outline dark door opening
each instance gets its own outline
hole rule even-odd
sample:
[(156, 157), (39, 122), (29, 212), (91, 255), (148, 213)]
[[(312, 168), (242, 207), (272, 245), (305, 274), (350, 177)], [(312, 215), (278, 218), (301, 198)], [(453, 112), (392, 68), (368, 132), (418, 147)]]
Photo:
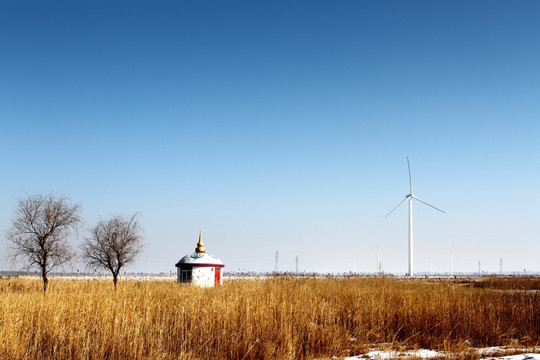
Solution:
[(192, 279), (192, 268), (182, 268), (181, 275), (181, 282), (184, 283), (191, 283)]

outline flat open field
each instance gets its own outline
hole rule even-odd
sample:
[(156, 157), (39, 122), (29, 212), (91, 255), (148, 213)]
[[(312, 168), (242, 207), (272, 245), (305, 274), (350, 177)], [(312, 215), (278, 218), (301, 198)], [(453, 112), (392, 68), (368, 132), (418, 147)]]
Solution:
[(73, 280), (51, 279), (49, 292), (44, 296), (40, 281), (36, 279), (0, 279), (0, 359), (319, 359), (359, 355), (377, 346), (412, 349), (422, 348), (458, 352), (471, 359), (480, 357), (470, 350), (475, 347), (498, 346), (528, 347), (540, 345), (540, 279), (531, 277), (439, 280), (383, 278), (307, 278), (278, 277), (262, 280), (239, 279), (225, 281), (222, 287), (207, 289), (179, 285), (171, 281), (138, 281), (121, 279), (116, 293), (111, 281)]

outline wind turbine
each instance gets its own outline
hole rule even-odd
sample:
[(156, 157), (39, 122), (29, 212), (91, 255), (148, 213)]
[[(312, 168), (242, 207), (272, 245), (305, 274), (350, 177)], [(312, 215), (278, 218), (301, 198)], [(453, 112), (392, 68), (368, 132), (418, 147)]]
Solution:
[(418, 201), (439, 211), (444, 213), (446, 212), (424, 201), (414, 195), (413, 190), (412, 179), (411, 175), (409, 158), (407, 156), (408, 169), (409, 173), (410, 189), (410, 194), (406, 195), (404, 200), (391, 210), (385, 217), (385, 218), (389, 216), (395, 210), (401, 205), (407, 201), (409, 202), (409, 249), (409, 262), (408, 266), (409, 270), (408, 275), (410, 276), (414, 276), (413, 263), (413, 199)]

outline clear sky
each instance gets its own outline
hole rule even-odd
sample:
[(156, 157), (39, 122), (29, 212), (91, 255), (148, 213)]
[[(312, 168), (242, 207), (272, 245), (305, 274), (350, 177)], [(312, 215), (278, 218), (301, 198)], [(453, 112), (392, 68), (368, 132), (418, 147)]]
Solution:
[[(279, 250), (279, 270), (294, 270), (297, 255), (300, 270), (326, 272), (375, 271), (378, 245), (384, 272), (407, 272), (407, 206), (403, 206), (385, 220), (385, 215), (409, 193), (406, 156), (410, 157), (415, 194), (448, 213), (444, 214), (415, 203), (415, 271), (430, 271), (450, 271), (450, 249), (454, 247), (454, 271), (477, 271), (479, 260), (483, 270), (498, 272), (500, 257), (505, 271), (540, 271), (540, 2), (536, 1), (270, 1), (159, 1), (0, 1), (0, 229), (5, 234), (18, 199), (29, 194), (56, 192), (82, 204), (86, 230), (100, 218), (140, 211), (148, 249), (131, 271), (168, 272), (182, 256), (194, 250), (200, 229), (208, 252), (222, 258), (228, 270), (272, 271)], [(2, 235), (0, 245), (2, 255), (8, 244)], [(2, 259), (0, 269), (14, 268)]]

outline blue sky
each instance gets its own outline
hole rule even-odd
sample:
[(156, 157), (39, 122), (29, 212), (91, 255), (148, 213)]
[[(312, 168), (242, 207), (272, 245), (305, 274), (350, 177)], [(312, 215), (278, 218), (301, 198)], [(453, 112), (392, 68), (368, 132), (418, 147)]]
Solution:
[[(371, 1), (171, 2), (118, 2), (21, 1), (0, 3), (0, 163), (3, 175), (0, 184), (0, 229), (7, 230), (17, 199), (28, 194), (56, 192), (82, 204), (86, 230), (100, 218), (140, 211), (148, 249), (131, 271), (174, 271), (174, 262), (194, 249), (200, 229), (209, 252), (221, 257), (229, 270), (273, 271), (275, 250), (280, 252), (279, 270), (293, 270), (296, 255), (302, 271), (375, 271), (376, 245), (380, 246), (383, 271), (407, 272), (407, 210), (405, 205), (385, 220), (384, 216), (409, 192), (406, 157), (410, 157), (416, 195), (448, 212), (443, 214), (415, 204), (415, 270), (429, 271), (432, 258), (434, 271), (449, 271), (451, 246), (455, 250), (454, 271), (476, 271), (480, 260), (484, 271), (498, 271), (501, 257), (506, 271), (540, 271), (540, 191), (540, 64), (540, 3), (532, 1)], [(3, 261), (3, 269), (15, 266)], [(8, 247), (2, 236), (0, 247)]]

